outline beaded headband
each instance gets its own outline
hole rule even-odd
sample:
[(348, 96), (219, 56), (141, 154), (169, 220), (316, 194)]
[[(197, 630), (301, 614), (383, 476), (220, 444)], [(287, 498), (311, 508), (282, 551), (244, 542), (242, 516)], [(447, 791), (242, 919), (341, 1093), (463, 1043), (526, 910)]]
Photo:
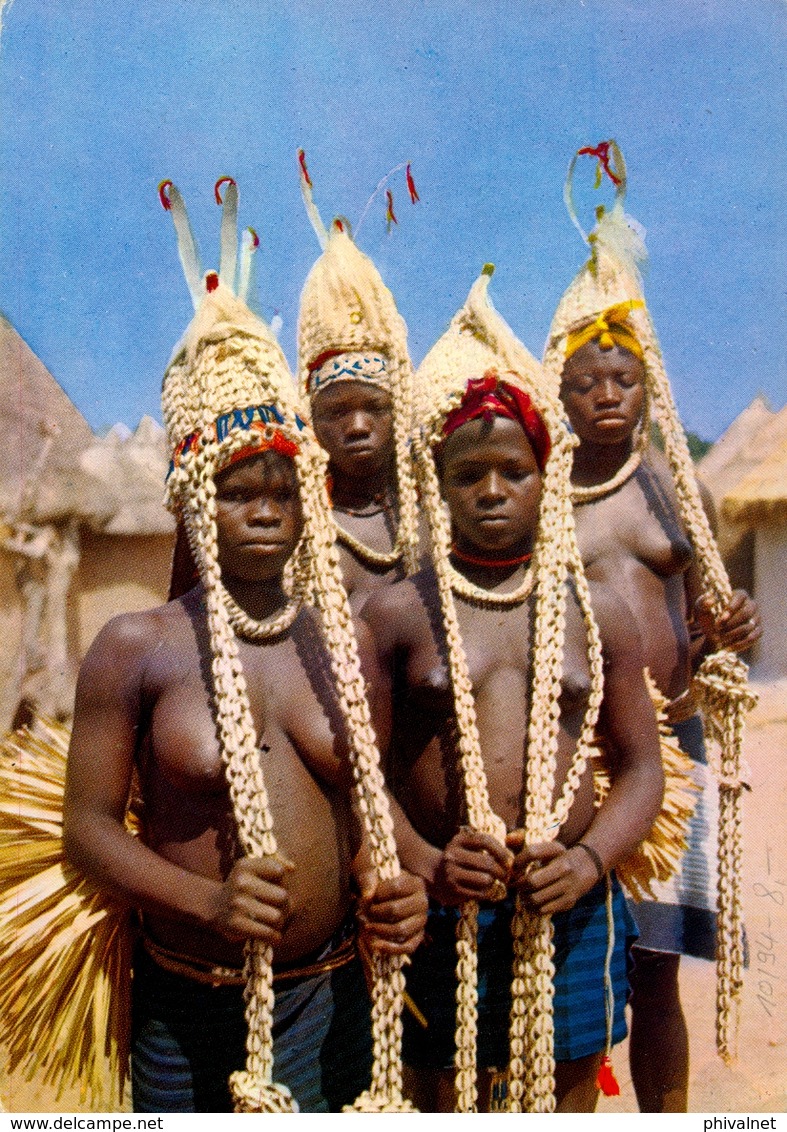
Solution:
[(355, 351), (336, 354), (311, 369), (308, 378), (308, 394), (313, 397), (328, 385), (338, 382), (358, 382), (372, 385), (388, 391), (391, 384), (391, 375), (386, 358), (379, 354)]

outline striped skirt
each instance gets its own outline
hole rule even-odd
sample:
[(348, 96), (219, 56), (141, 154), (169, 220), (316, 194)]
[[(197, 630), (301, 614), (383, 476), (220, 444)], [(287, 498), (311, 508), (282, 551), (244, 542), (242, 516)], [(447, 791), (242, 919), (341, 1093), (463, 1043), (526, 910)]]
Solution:
[(652, 885), (656, 897), (630, 903), (630, 908), (640, 932), (636, 947), (657, 952), (688, 955), (709, 960), (715, 959), (718, 807), (718, 787), (707, 765), (701, 717), (696, 715), (672, 727), (681, 748), (693, 761), (695, 782), (702, 788), (687, 834), (688, 847), (675, 874), (668, 881)]
[[(233, 1108), (228, 1085), (229, 1074), (246, 1066), (246, 1028), (242, 986), (211, 986), (161, 968), (140, 946), (135, 956), (132, 1002), (132, 1095), (134, 1112), (231, 1112)], [(361, 964), (357, 957), (348, 964), (313, 977), (277, 980), (273, 1024), (274, 1048), (274, 1079), (288, 1086), (302, 1113), (339, 1111), (369, 1085), (371, 1069), (370, 1006)]]
[[(554, 982), (555, 1060), (568, 1061), (604, 1051), (606, 1036), (604, 965), (607, 946), (606, 883), (601, 881), (569, 911), (554, 914), (555, 977)], [(453, 1063), (455, 1043), (456, 979), (455, 929), (459, 910), (432, 903), (427, 926), (428, 941), (419, 949), (407, 974), (408, 992), (429, 1023), (425, 1030), (407, 1013), (404, 1019), (404, 1061), (415, 1068), (449, 1068)], [(513, 897), (498, 904), (480, 904), (478, 929), (478, 1067), (503, 1069), (508, 1063), (508, 1038), (513, 954), (511, 932)], [(620, 885), (612, 875), (615, 942), (610, 971), (614, 996), (612, 1042), (621, 1041), (627, 1034), (624, 1010), (628, 996), (628, 953), (636, 934)]]

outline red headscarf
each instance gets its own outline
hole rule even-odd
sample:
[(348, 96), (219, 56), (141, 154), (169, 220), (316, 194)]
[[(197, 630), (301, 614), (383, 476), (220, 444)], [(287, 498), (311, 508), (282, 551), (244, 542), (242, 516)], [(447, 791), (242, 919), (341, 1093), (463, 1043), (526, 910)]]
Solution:
[(447, 416), (442, 430), (444, 438), (469, 421), (480, 418), (491, 420), (495, 415), (517, 421), (523, 429), (533, 449), (540, 470), (543, 471), (550, 452), (551, 444), (550, 438), (542, 418), (534, 406), (531, 397), (515, 385), (507, 383), (493, 370), (488, 370), (482, 378), (472, 379), (468, 382), (461, 404)]

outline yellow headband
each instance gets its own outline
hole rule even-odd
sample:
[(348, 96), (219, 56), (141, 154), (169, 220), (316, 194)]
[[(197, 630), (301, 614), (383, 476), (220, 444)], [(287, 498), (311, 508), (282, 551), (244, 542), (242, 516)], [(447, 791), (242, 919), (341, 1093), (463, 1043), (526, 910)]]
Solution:
[(566, 360), (586, 344), (597, 339), (602, 349), (610, 349), (615, 345), (627, 349), (641, 361), (644, 359), (643, 350), (636, 336), (626, 322), (628, 315), (633, 309), (644, 308), (643, 300), (629, 300), (610, 307), (600, 313), (593, 322), (578, 330), (569, 333), (566, 341), (565, 354)]

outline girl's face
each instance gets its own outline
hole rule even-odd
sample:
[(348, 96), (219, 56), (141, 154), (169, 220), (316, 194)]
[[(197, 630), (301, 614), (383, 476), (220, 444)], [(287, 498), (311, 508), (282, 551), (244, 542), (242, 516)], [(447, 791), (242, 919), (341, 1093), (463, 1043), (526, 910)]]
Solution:
[(293, 553), (304, 525), (297, 478), (293, 460), (275, 451), (269, 450), (249, 457), (227, 467), (216, 475), (216, 516), (219, 564), (223, 575), (247, 581), (272, 581), (281, 576), (284, 566)]
[(631, 352), (617, 345), (603, 350), (596, 339), (583, 346), (566, 361), (562, 374), (561, 397), (573, 429), (581, 441), (604, 445), (624, 442), (631, 437), (642, 415), (645, 396), (645, 373), (643, 363)]
[(469, 553), (480, 551), (490, 557), (504, 558), (530, 551), (538, 522), (542, 483), (542, 478), (534, 452), (520, 424), (513, 420), (496, 416), (489, 420), (475, 419), (459, 427), (444, 441), (439, 461), (442, 494), (449, 508), (457, 547)]
[(389, 467), (394, 455), (393, 422), (393, 409), (391, 397), (385, 390), (361, 382), (343, 381), (324, 387), (314, 398), (312, 408), (313, 426), (319, 442), (328, 453), (333, 470), (338, 471), (349, 478), (364, 478), (384, 471)]

